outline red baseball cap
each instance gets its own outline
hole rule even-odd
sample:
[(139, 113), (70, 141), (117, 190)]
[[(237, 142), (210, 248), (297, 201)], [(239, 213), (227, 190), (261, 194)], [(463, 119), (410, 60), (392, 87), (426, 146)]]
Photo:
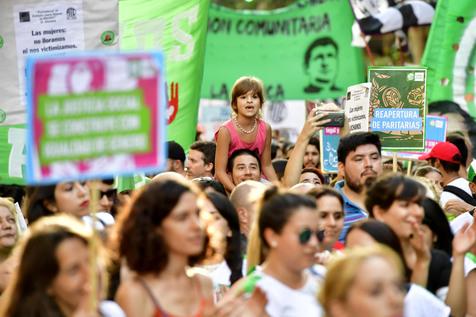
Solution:
[(440, 142), (433, 147), (430, 152), (419, 157), (419, 160), (427, 160), (433, 158), (452, 163), (457, 163), (458, 165), (461, 161), (461, 154), (458, 148), (453, 144), (449, 142)]

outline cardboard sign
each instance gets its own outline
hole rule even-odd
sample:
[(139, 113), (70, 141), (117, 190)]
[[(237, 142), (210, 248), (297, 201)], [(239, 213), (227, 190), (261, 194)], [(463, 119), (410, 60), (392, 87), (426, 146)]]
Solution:
[(345, 114), (348, 119), (349, 127), (349, 133), (358, 132), (365, 132), (369, 131), (369, 111), (371, 83), (363, 83), (348, 87), (345, 102)]
[(323, 128), (320, 132), (320, 148), (321, 170), (326, 173), (337, 173), (338, 170), (337, 166), (338, 162), (337, 151), (340, 139), (340, 128), (336, 127), (329, 127)]
[[(446, 141), (446, 136), (448, 121), (447, 117), (431, 115), (426, 115), (426, 130), (425, 151), (421, 152), (398, 152), (397, 157), (404, 159), (418, 160), (418, 157), (426, 153), (429, 153), (434, 146), (438, 143)], [(393, 152), (383, 151), (382, 154), (384, 156), (393, 156)]]
[(28, 152), (27, 179), (29, 183), (46, 183), (81, 178), (95, 178), (157, 170), (165, 163), (165, 108), (166, 100), (163, 55), (158, 53), (111, 53), (107, 54), (95, 53), (70, 55), (61, 57), (30, 57), (27, 62), (28, 96)]
[(425, 132), (424, 119), (427, 113), (426, 96), (426, 69), (415, 67), (370, 67), (368, 77), (372, 85), (371, 89), (369, 110), (370, 116), (370, 130), (379, 135), (382, 143), (382, 149), (387, 150), (397, 151), (406, 150), (414, 150), (419, 151), (424, 149), (425, 143)]
[(43, 54), (55, 54), (59, 55), (88, 50), (99, 50), (116, 51), (119, 46), (118, 35), (119, 31), (118, 0), (103, 0), (99, 1), (91, 0), (1, 0), (0, 5), (0, 83), (0, 122), (6, 125), (21, 124), (26, 124), (26, 103), (25, 92), (26, 88), (25, 71), (25, 59), (29, 56)]

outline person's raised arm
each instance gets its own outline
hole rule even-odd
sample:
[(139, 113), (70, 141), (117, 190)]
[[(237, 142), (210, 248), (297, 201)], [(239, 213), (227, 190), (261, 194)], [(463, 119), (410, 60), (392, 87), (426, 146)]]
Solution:
[(229, 192), (231, 192), (235, 186), (227, 173), (226, 169), (228, 161), (228, 152), (231, 139), (230, 135), (228, 131), (225, 127), (221, 127), (217, 134), (216, 142), (215, 165), (215, 177), (225, 188)]
[(272, 132), (271, 128), (268, 123), (267, 125), (266, 123), (266, 135), (265, 146), (262, 154), (260, 159), (263, 173), (269, 181), (274, 182), (274, 183), (279, 182), (279, 180), (274, 169), (272, 165), (271, 156), (271, 146)]
[(286, 165), (286, 166), (283, 178), (283, 185), (289, 188), (298, 183), (302, 168), (303, 164), (305, 151), (310, 139), (322, 126), (324, 124), (330, 121), (330, 119), (320, 120), (325, 117), (325, 114), (320, 114), (316, 115), (312, 110), (308, 116), (304, 125), (298, 137), (294, 148)]
[(466, 315), (467, 303), (466, 287), (464, 273), (464, 261), (465, 255), (474, 245), (476, 241), (476, 234), (472, 228), (468, 228), (470, 224), (465, 224), (454, 237), (452, 245), (453, 247), (453, 258), (452, 267), (448, 289), (448, 293), (445, 301), (447, 305), (451, 307), (451, 315), (455, 317), (462, 317)]

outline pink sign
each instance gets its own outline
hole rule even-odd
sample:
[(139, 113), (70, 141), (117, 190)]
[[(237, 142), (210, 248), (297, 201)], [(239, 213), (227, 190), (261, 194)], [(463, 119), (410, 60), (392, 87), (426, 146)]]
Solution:
[(160, 53), (93, 53), (58, 57), (33, 57), (28, 60), (27, 70), (28, 90), (28, 152), (27, 178), (30, 183), (54, 182), (68, 179), (109, 177), (124, 174), (157, 170), (165, 163), (164, 145), (165, 141), (165, 81), (163, 77), (163, 59)]

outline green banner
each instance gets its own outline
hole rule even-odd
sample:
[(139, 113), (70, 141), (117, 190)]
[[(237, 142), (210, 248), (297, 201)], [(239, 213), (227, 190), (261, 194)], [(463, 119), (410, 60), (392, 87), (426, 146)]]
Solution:
[(382, 143), (382, 148), (386, 150), (398, 151), (403, 150), (423, 150), (425, 145), (425, 118), (427, 111), (425, 96), (427, 72), (425, 68), (417, 67), (370, 67), (368, 74), (369, 82), (371, 83), (370, 100), (370, 130), (379, 135)]
[(0, 184), (15, 184), (24, 185), (25, 181), (24, 179), (25, 175), (26, 153), (25, 154), (26, 144), (25, 145), (26, 137), (26, 125), (14, 125), (8, 126), (4, 125), (0, 125), (0, 158), (2, 158), (0, 161)]
[(343, 96), (348, 86), (364, 81), (365, 71), (363, 65), (362, 50), (350, 46), (352, 37), (351, 28), (354, 19), (348, 1), (324, 0), (319, 1), (299, 0), (294, 4), (283, 9), (266, 12), (258, 11), (236, 11), (215, 5), (210, 7), (205, 65), (204, 82), (202, 86), (202, 98), (215, 99), (228, 99), (234, 81), (241, 76), (253, 75), (262, 79), (266, 87), (268, 99), (272, 100), (311, 99), (337, 98)]
[(476, 117), (475, 96), (476, 88), (474, 78), (474, 74), (476, 63), (476, 2), (472, 0), (438, 0), (434, 20), (431, 27), (429, 37), (421, 64), (428, 67), (428, 102), (443, 100), (453, 100), (474, 117)]
[(119, 0), (119, 18), (122, 32), (121, 37), (121, 49), (162, 49), (166, 57), (166, 74), (168, 90), (168, 109), (167, 113), (169, 126), (167, 131), (168, 139), (178, 141), (186, 150), (195, 138), (199, 100), (203, 69), (203, 64), (205, 47), (206, 25), (208, 13), (209, 0), (162, 0), (158, 1), (152, 0)]

